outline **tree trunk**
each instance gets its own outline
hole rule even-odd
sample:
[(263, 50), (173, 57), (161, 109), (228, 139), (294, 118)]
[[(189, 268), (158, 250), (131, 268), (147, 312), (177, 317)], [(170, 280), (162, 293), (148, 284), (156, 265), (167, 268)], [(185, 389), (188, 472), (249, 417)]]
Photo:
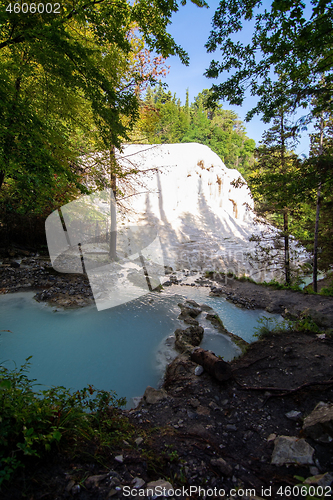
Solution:
[(111, 184), (110, 205), (110, 215), (111, 219), (110, 230), (109, 251), (109, 255), (112, 261), (117, 259), (116, 245), (117, 247), (117, 224), (116, 201), (116, 181), (117, 179), (115, 169), (116, 162), (115, 157), (115, 149), (113, 145), (110, 150), (110, 178)]
[[(314, 241), (313, 264), (313, 289), (316, 294), (317, 292), (317, 286), (318, 264), (318, 245), (319, 223), (320, 214), (321, 194), (321, 181), (318, 186), (317, 196), (316, 211), (315, 229), (314, 236)], [(321, 114), (320, 131), (319, 157), (323, 154), (323, 146), (324, 124), (324, 118), (323, 113)]]
[[(289, 242), (289, 235), (288, 216), (288, 212), (286, 207), (283, 212), (284, 234), (284, 261), (285, 281), (288, 286), (291, 280), (290, 277), (290, 265)], [(286, 172), (285, 147), (285, 142), (286, 136), (285, 134), (284, 111), (282, 111), (280, 119), (281, 135), (281, 161), (282, 173), (285, 174)]]
[(191, 356), (191, 360), (200, 365), (211, 375), (219, 381), (224, 381), (228, 380), (232, 377), (232, 373), (230, 365), (228, 363), (217, 357), (212, 353), (201, 348), (197, 348), (193, 350)]
[(320, 182), (318, 189), (317, 195), (316, 212), (315, 226), (314, 241), (313, 264), (313, 289), (316, 294), (317, 292), (317, 284), (318, 266), (317, 268), (318, 262), (318, 244), (319, 222), (320, 214), (321, 192), (321, 184)]
[(289, 285), (291, 281), (290, 270), (290, 264), (289, 243), (289, 236), (288, 217), (288, 213), (286, 208), (283, 215), (284, 219), (284, 258), (285, 278), (286, 284)]

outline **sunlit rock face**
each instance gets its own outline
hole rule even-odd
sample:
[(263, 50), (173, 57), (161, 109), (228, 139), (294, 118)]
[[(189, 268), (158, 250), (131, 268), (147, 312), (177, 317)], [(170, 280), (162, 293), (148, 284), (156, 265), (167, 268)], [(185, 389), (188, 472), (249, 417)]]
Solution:
[[(95, 190), (89, 195), (82, 196), (51, 213), (46, 222), (46, 234), (51, 261), (54, 268), (61, 272), (87, 272), (98, 310), (120, 305), (156, 288), (165, 278), (166, 271), (215, 271), (250, 276), (258, 281), (271, 279), (281, 268), (282, 246), (275, 238), (277, 231), (267, 224), (259, 224), (254, 220), (252, 198), (246, 183), (237, 170), (227, 169), (219, 157), (206, 146), (191, 143), (168, 145), (126, 145), (121, 152), (116, 152), (116, 160), (122, 171), (131, 173), (117, 178), (118, 191), (115, 199), (112, 189)], [(109, 152), (84, 159), (89, 172), (93, 163), (98, 163), (101, 176), (107, 175), (110, 159)]]
[(119, 180), (119, 184), (126, 197), (121, 201), (122, 209), (118, 208), (119, 219), (123, 224), (154, 225), (158, 228), (164, 255), (165, 264), (174, 269), (227, 270), (238, 274), (251, 271), (246, 254), (251, 246), (248, 238), (260, 228), (254, 223), (253, 212), (253, 201), (248, 186), (237, 170), (226, 168), (222, 161), (209, 147), (195, 143), (183, 144), (159, 145), (126, 145), (121, 153), (117, 152), (117, 162), (126, 168), (133, 167), (138, 169), (139, 173), (129, 179)]

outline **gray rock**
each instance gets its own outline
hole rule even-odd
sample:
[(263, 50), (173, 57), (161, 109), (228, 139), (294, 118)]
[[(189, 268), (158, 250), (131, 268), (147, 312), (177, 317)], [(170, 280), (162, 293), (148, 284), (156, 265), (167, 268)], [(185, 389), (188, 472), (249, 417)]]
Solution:
[(70, 480), (65, 489), (66, 489), (67, 492), (70, 492), (75, 484), (75, 481), (74, 480)]
[(196, 376), (199, 376), (203, 374), (204, 370), (205, 369), (201, 366), (199, 365), (195, 368), (195, 372), (194, 372)]
[(200, 307), (195, 307), (187, 301), (185, 305), (181, 303), (178, 304), (181, 310), (181, 315), (186, 316), (190, 316), (193, 318), (197, 317), (202, 311)]
[(135, 440), (135, 444), (138, 446), (144, 441), (142, 437), (140, 437)]
[(285, 414), (286, 417), (291, 420), (297, 421), (301, 419), (302, 415), (303, 414), (299, 411), (293, 410)]
[[(173, 492), (173, 487), (170, 482), (163, 480), (165, 479), (158, 479), (160, 480), (150, 482), (147, 484), (146, 491), (146, 495), (153, 496), (160, 492), (162, 489), (163, 493), (165, 489), (166, 495), (164, 496), (169, 496), (167, 491)], [(157, 492), (156, 491), (156, 487), (157, 489), (158, 487)]]
[(123, 463), (124, 460), (123, 455), (117, 455), (119, 456), (115, 456), (115, 460), (120, 463)]
[(309, 416), (305, 418), (303, 425), (303, 430), (306, 436), (308, 436), (317, 441), (322, 442), (331, 442), (333, 437), (333, 403), (328, 403), (320, 402), (310, 414)]
[(323, 487), (331, 485), (333, 481), (333, 477), (331, 473), (327, 473), (323, 474), (318, 474), (314, 476), (307, 478), (304, 482), (305, 484), (321, 486)]
[(142, 479), (143, 478), (135, 477), (132, 482), (134, 488), (138, 489), (143, 487), (145, 483), (146, 482)]
[(271, 461), (271, 464), (278, 465), (291, 464), (314, 465), (313, 456), (314, 450), (302, 437), (302, 439), (292, 436), (280, 436), (275, 439), (274, 444), (274, 448)]
[(198, 326), (199, 324), (199, 322), (190, 316), (186, 316), (184, 319), (184, 321), (187, 325), (188, 324), (195, 326)]
[(101, 474), (103, 475), (98, 475), (90, 476), (87, 478), (85, 482), (85, 486), (88, 488), (90, 488), (97, 485), (106, 478), (108, 477), (108, 474)]
[(200, 326), (191, 326), (183, 330), (178, 328), (175, 332), (175, 338), (176, 336), (175, 347), (181, 352), (185, 352), (192, 353), (193, 347), (197, 346), (201, 343), (204, 333), (204, 329)]
[(143, 396), (143, 399), (149, 404), (154, 404), (166, 398), (167, 398), (167, 394), (165, 390), (161, 389), (158, 390), (148, 385)]
[(215, 467), (218, 467), (223, 475), (226, 476), (230, 477), (232, 475), (233, 471), (232, 467), (222, 458), (217, 458), (219, 459), (211, 459), (210, 463)]

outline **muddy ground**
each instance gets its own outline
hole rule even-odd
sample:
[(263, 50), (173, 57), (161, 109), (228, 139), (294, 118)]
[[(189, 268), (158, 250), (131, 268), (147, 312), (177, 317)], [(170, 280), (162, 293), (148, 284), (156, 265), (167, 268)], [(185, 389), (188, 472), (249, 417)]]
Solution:
[[(224, 382), (218, 382), (205, 372), (199, 377), (194, 374), (196, 366), (187, 356), (179, 356), (167, 369), (163, 391), (159, 392), (156, 403), (142, 402), (137, 409), (120, 412), (132, 429), (127, 440), (101, 456), (93, 443), (88, 443), (89, 461), (86, 454), (55, 451), (48, 461), (31, 461), (25, 472), (19, 473), (11, 485), (2, 489), (1, 496), (4, 500), (26, 498), (30, 500), (136, 498), (153, 481), (162, 480), (159, 484), (176, 489), (172, 498), (199, 498), (192, 488), (201, 486), (209, 498), (264, 498), (281, 499), (306, 497), (291, 489), (303, 479), (333, 471), (333, 442), (321, 443), (306, 436), (306, 441), (314, 448), (313, 465), (271, 465), (275, 436), (294, 436), (304, 439), (303, 420), (319, 402), (333, 403), (333, 341), (331, 337), (305, 332), (291, 332), (271, 335), (250, 345), (243, 356), (231, 362), (232, 378)], [(295, 316), (306, 309), (317, 314), (316, 318), (323, 328), (331, 328), (333, 324), (333, 299), (281, 290), (274, 290), (251, 283), (232, 280), (215, 284), (219, 294), (225, 294), (229, 300), (251, 307), (258, 307)], [(25, 271), (6, 267), (0, 270), (0, 287), (3, 292), (21, 290), (20, 284), (30, 283), (29, 289), (35, 289), (42, 284), (42, 289), (37, 290), (39, 299), (55, 301), (57, 293), (63, 300), (76, 301), (78, 290), (82, 301), (91, 300), (89, 285), (81, 276), (69, 278), (52, 274), (44, 264), (39, 263)], [(293, 410), (300, 412), (295, 421), (285, 414)], [(323, 480), (326, 485), (326, 493), (330, 492), (330, 479), (327, 475)]]

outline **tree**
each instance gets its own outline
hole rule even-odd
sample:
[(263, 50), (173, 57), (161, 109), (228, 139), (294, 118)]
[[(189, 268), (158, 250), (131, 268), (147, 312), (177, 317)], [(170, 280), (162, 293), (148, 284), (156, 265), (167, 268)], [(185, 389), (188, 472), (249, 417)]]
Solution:
[(332, 193), (333, 180), (332, 171), (333, 141), (333, 129), (332, 114), (321, 112), (316, 121), (315, 128), (318, 130), (310, 136), (311, 141), (310, 146), (310, 157), (303, 162), (303, 181), (304, 187), (303, 191), (305, 196), (304, 208), (308, 216), (304, 223), (306, 231), (302, 241), (308, 246), (313, 246), (313, 290), (317, 293), (317, 283), (318, 263), (322, 270), (328, 270), (332, 264), (333, 254), (332, 208), (333, 204)]
[(251, 191), (256, 201), (257, 211), (260, 215), (269, 216), (274, 225), (280, 229), (284, 242), (284, 268), (285, 282), (288, 286), (291, 282), (290, 249), (290, 215), (294, 213), (300, 202), (296, 197), (297, 191), (295, 178), (298, 174), (299, 165), (298, 156), (292, 153), (290, 143), (294, 142), (292, 129), (287, 119), (285, 111), (282, 107), (273, 122), (273, 126), (263, 134), (263, 140), (256, 152), (256, 160), (248, 180)]
[[(163, 57), (178, 54), (184, 64), (188, 64), (188, 56), (166, 31), (172, 13), (178, 10), (178, 3), (154, 0), (141, 0), (135, 3), (125, 0), (63, 0), (58, 14), (31, 12), (25, 13), (6, 10), (8, 2), (1, 0), (0, 5), (0, 182), (0, 193), (5, 183), (7, 192), (11, 184), (17, 182), (26, 200), (33, 200), (32, 192), (48, 191), (50, 199), (60, 177), (62, 186), (67, 183), (79, 189), (85, 190), (80, 180), (79, 156), (97, 148), (107, 149), (119, 147), (133, 125), (138, 113), (138, 102), (137, 89), (147, 76), (142, 70), (142, 60), (138, 60), (137, 39), (146, 49), (154, 50)], [(192, 0), (199, 6), (205, 5), (204, 0)]]
[(204, 90), (195, 97), (194, 102), (190, 105), (187, 91), (185, 105), (181, 106), (179, 100), (169, 92), (165, 91), (161, 83), (158, 88), (153, 90), (149, 87), (140, 110), (140, 120), (138, 126), (141, 139), (144, 135), (149, 143), (198, 142), (207, 145), (222, 158), (227, 167), (239, 169), (243, 175), (253, 160), (253, 154), (255, 146), (255, 142), (247, 137), (244, 126), (238, 119), (237, 114), (232, 111), (223, 109), (221, 105), (214, 109), (206, 107), (209, 90)]
[[(271, 5), (263, 8), (261, 0), (221, 0), (213, 20), (213, 30), (206, 46), (209, 52), (214, 52), (220, 46), (222, 55), (221, 62), (213, 60), (205, 75), (217, 79), (225, 70), (233, 74), (222, 83), (213, 86), (210, 101), (212, 103), (220, 99), (226, 99), (233, 104), (242, 104), (247, 90), (258, 97), (257, 105), (248, 112), (246, 119), (251, 119), (255, 113), (262, 114), (263, 121), (269, 122), (283, 105), (294, 111), (297, 107), (311, 107), (308, 117), (313, 118), (325, 112), (332, 112), (333, 106), (332, 94), (333, 86), (333, 10), (331, 2), (316, 0), (311, 1), (312, 14), (307, 13), (308, 5), (299, 0), (272, 0)], [(314, 234), (314, 288), (316, 288), (317, 242), (319, 223), (319, 211), (322, 194), (320, 181), (317, 185), (317, 213)], [(249, 43), (245, 44), (233, 39), (233, 35), (242, 30), (246, 22), (252, 23), (253, 27), (252, 37)]]
[[(259, 0), (221, 0), (213, 19), (213, 30), (206, 45), (208, 52), (214, 52), (220, 47), (222, 57), (221, 61), (212, 61), (205, 75), (211, 78), (217, 78), (225, 72), (234, 72), (224, 82), (213, 86), (210, 102), (216, 102), (221, 99), (227, 99), (230, 104), (242, 105), (247, 90), (258, 97), (258, 103), (247, 115), (247, 121), (256, 113), (262, 113), (264, 121), (268, 122), (282, 105), (307, 107), (313, 98), (317, 98), (315, 113), (332, 108), (333, 104), (331, 99), (333, 84), (333, 12), (331, 2), (316, 0), (311, 1), (312, 11), (308, 16), (306, 12), (309, 6), (300, 0), (273, 0), (268, 7)], [(249, 43), (243, 44), (234, 35), (242, 30), (246, 23), (253, 25), (253, 34)], [(326, 83), (322, 85), (321, 81), (323, 72), (327, 72)], [(279, 79), (283, 74), (284, 80), (281, 84)]]

